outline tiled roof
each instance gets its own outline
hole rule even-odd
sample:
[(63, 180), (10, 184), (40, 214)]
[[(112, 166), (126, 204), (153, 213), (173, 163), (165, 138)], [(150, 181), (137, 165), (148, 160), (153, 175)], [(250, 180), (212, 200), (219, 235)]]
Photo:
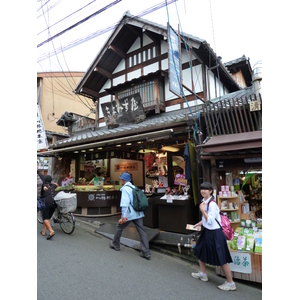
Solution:
[[(57, 141), (49, 146), (54, 149), (63, 147), (104, 140), (127, 136), (137, 134), (151, 132), (158, 130), (170, 128), (174, 126), (183, 125), (189, 120), (193, 119), (190, 111), (187, 107), (186, 109), (178, 110), (160, 114), (148, 117), (142, 122), (137, 124), (121, 124), (116, 128), (109, 129), (106, 127), (99, 128), (92, 131), (91, 130), (83, 132), (77, 133), (75, 135), (65, 139)], [(195, 108), (192, 109), (195, 111)]]

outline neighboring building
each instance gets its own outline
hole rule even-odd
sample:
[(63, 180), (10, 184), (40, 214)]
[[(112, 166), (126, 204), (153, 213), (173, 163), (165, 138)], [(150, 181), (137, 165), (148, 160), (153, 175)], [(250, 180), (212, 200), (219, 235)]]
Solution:
[[(80, 72), (42, 72), (37, 74), (37, 105), (39, 106), (46, 136), (49, 145), (58, 140), (65, 138), (69, 136), (68, 127), (71, 123), (64, 120), (63, 116), (67, 115), (71, 115), (75, 122), (80, 119), (76, 124), (81, 124), (82, 129), (88, 126), (95, 126), (95, 106), (92, 100), (85, 97), (76, 95), (72, 92), (82, 77), (84, 73)], [(44, 160), (40, 159), (40, 168), (46, 173), (51, 164), (47, 159)], [(41, 152), (49, 149), (40, 149)]]
[(66, 112), (76, 116), (76, 120), (81, 117), (91, 120), (95, 120), (95, 104), (88, 98), (74, 94), (74, 89), (84, 74), (83, 72), (41, 72), (37, 74), (37, 103), (40, 107), (45, 130), (50, 144), (59, 139), (69, 136), (68, 129), (69, 123), (63, 124), (62, 116), (64, 116)]

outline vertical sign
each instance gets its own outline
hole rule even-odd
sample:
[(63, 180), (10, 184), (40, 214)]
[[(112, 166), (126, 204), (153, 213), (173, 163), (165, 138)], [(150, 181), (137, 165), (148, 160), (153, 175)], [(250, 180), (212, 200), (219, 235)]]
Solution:
[(181, 97), (181, 70), (180, 65), (181, 61), (180, 56), (180, 43), (179, 38), (177, 34), (172, 27), (168, 24), (168, 47), (169, 75), (169, 90), (175, 94), (179, 97)]
[(37, 105), (37, 150), (43, 149), (47, 149), (48, 148), (48, 144), (45, 131), (44, 126), (40, 109), (39, 105)]

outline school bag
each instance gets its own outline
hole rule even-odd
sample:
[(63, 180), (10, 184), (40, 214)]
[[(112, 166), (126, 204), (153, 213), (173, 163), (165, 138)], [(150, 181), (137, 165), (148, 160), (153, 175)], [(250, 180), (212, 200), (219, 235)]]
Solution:
[(148, 208), (149, 204), (148, 203), (148, 199), (144, 192), (137, 187), (136, 186), (132, 187), (128, 185), (132, 190), (133, 197), (132, 206), (133, 207), (135, 211), (140, 212), (140, 211), (144, 211)]
[[(227, 216), (225, 216), (220, 210), (219, 214), (220, 213), (221, 220), (221, 224), (219, 223), (217, 219), (215, 219), (220, 227), (222, 228), (222, 231), (225, 236), (227, 240), (232, 240), (234, 235), (234, 231), (231, 225), (230, 221)], [(208, 206), (211, 201), (217, 202), (212, 199), (208, 202)], [(207, 209), (208, 211), (208, 208)]]

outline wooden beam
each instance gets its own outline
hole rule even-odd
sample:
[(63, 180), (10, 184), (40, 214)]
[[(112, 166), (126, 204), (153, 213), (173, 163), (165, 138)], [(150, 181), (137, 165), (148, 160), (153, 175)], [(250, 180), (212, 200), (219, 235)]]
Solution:
[[(168, 100), (170, 101), (165, 101), (165, 107), (171, 106), (183, 103), (185, 103), (185, 99), (183, 98), (176, 98), (178, 99)], [(193, 94), (186, 96), (187, 101), (194, 101), (195, 99), (195, 95)], [(203, 97), (203, 92), (199, 92), (201, 93), (197, 93), (197, 96), (200, 100), (202, 95)]]
[[(204, 103), (205, 103), (204, 99), (197, 95), (199, 94), (195, 93), (185, 85), (183, 83), (182, 85), (183, 87), (191, 93), (195, 95), (196, 95), (196, 97)], [(203, 96), (203, 92), (201, 92), (202, 94)]]
[(144, 28), (143, 29), (144, 34), (146, 34), (156, 45), (160, 45), (160, 40), (157, 38), (150, 32)]
[(122, 51), (122, 50), (117, 47), (113, 45), (111, 45), (107, 48), (109, 49), (116, 53), (117, 55), (124, 59), (126, 59), (126, 53)]
[(142, 35), (143, 34), (134, 29), (134, 27), (130, 25), (126, 24), (125, 26), (135, 34), (136, 36), (141, 37)]
[(97, 100), (100, 96), (101, 95), (96, 92), (87, 88), (84, 88), (84, 87), (80, 89), (80, 93), (83, 93), (91, 96), (92, 97), (96, 98)]
[(110, 79), (114, 78), (113, 77), (111, 73), (103, 69), (103, 68), (96, 67), (95, 66), (94, 71), (99, 73), (104, 76)]

